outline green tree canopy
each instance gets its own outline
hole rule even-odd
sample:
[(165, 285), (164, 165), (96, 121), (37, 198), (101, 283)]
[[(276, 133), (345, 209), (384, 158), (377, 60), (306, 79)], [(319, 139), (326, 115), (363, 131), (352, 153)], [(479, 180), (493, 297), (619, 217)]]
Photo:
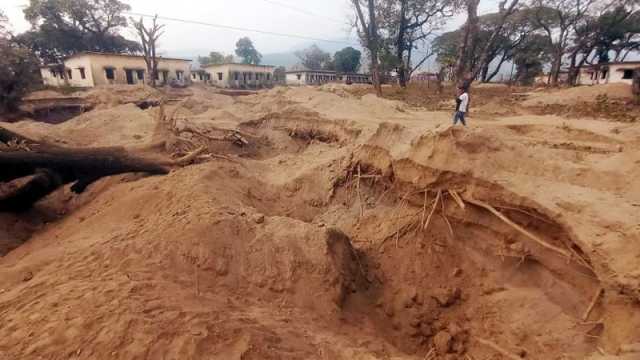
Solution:
[(334, 57), (335, 69), (340, 72), (352, 72), (354, 73), (358, 71), (361, 65), (361, 57), (362, 55), (360, 51), (355, 49), (352, 47), (347, 47), (335, 53)]
[(242, 63), (246, 64), (250, 64), (259, 65), (261, 61), (262, 56), (255, 48), (251, 40), (247, 37), (243, 37), (237, 41), (236, 46), (235, 54), (242, 59)]
[(45, 62), (58, 62), (64, 57), (82, 51), (117, 52), (139, 52), (141, 48), (137, 42), (128, 40), (119, 34), (119, 30), (127, 26), (127, 18), (121, 14), (130, 9), (129, 5), (116, 0), (30, 0), (29, 5), (24, 11), (25, 17), (32, 25), (32, 29), (16, 37), (19, 42), (28, 46)]

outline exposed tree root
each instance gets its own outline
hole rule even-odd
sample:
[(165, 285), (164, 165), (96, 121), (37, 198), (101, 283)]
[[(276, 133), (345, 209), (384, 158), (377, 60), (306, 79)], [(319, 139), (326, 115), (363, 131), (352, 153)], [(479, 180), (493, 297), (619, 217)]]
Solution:
[(523, 358), (521, 357), (516, 355), (506, 350), (495, 343), (489, 340), (484, 339), (476, 336), (472, 337), (479, 343), (489, 347), (501, 354), (509, 359), (516, 360), (520, 360)]

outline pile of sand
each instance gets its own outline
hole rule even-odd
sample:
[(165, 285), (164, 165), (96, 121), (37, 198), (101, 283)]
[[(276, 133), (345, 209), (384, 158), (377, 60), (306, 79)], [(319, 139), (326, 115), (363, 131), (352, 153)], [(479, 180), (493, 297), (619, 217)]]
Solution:
[[(359, 98), (311, 88), (285, 88), (234, 99), (197, 92), (185, 102), (178, 124), (193, 123), (204, 129), (241, 129), (250, 144), (229, 144), (213, 139), (209, 148), (219, 152), (207, 162), (176, 169), (166, 176), (104, 178), (78, 197), (63, 188), (28, 216), (53, 210), (66, 215), (35, 230), (30, 240), (0, 260), (0, 358), (62, 358), (362, 359), (420, 360), (435, 352), (437, 359), (500, 358), (487, 339), (510, 353), (534, 359), (586, 358), (601, 351), (611, 355), (640, 340), (639, 212), (638, 170), (640, 125), (566, 119), (550, 116), (500, 116), (494, 122), (470, 120), (469, 128), (449, 129), (450, 114), (406, 109), (404, 104), (367, 95)], [(154, 109), (143, 111), (129, 104), (90, 112), (57, 126), (24, 122), (10, 125), (28, 135), (58, 137), (73, 145), (119, 145), (150, 141)], [(24, 238), (26, 232), (9, 229), (0, 233), (15, 242)], [(584, 321), (584, 313), (602, 287), (604, 291)], [(1, 224), (15, 224), (15, 218), (6, 218)]]
[(51, 140), (58, 140), (63, 145), (87, 147), (98, 146), (124, 146), (150, 143), (156, 124), (153, 114), (154, 110), (141, 110), (136, 105), (131, 104), (118, 105), (105, 109), (94, 110), (83, 114), (61, 124), (55, 125), (29, 120), (3, 125), (20, 133), (28, 134), (33, 137)]
[(538, 92), (529, 93), (528, 99), (522, 103), (525, 106), (534, 106), (554, 104), (571, 105), (578, 104), (582, 102), (595, 102), (599, 96), (605, 95), (610, 99), (626, 100), (632, 98), (631, 85), (620, 83), (586, 86), (581, 86)]

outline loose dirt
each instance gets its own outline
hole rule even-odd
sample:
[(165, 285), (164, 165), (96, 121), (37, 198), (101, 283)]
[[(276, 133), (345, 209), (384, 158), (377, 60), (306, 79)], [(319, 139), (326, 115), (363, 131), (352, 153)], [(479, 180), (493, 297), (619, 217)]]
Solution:
[[(193, 127), (206, 136), (182, 135), (219, 156), (153, 178), (130, 174), (102, 179), (78, 196), (63, 188), (24, 214), (0, 214), (0, 250), (9, 251), (0, 261), (0, 359), (510, 359), (639, 359), (640, 332), (640, 124), (532, 114), (520, 109), (518, 96), (508, 95), (509, 113), (471, 112), (468, 128), (450, 128), (451, 111), (431, 111), (403, 101), (404, 95), (381, 100), (367, 94), (368, 89), (331, 86), (320, 88), (281, 88), (234, 98), (193, 86), (162, 110), (172, 114), (178, 129)], [(34, 138), (45, 137), (75, 146), (139, 146), (154, 141), (158, 106), (142, 110), (106, 95), (97, 109), (58, 125), (27, 121), (4, 125)], [(500, 102), (497, 92), (512, 94), (523, 90), (489, 87), (476, 89), (477, 106)], [(245, 136), (247, 143), (218, 140), (232, 130)]]

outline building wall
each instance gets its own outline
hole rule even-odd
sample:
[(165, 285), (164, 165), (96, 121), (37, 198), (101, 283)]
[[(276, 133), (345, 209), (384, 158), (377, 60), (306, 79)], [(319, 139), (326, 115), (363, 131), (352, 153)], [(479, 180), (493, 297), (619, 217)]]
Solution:
[(612, 64), (607, 66), (606, 71), (602, 68), (595, 72), (593, 67), (585, 67), (581, 68), (579, 78), (579, 84), (584, 85), (590, 85), (612, 83), (621, 83), (632, 84), (633, 80), (632, 78), (624, 79), (625, 70), (632, 70), (635, 68), (640, 67), (638, 64)]
[(332, 82), (347, 83), (370, 83), (370, 76), (365, 74), (351, 74), (332, 72), (299, 71), (301, 72), (291, 72), (286, 74), (286, 84), (295, 86), (304, 85), (319, 85)]
[[(126, 74), (126, 70), (131, 70), (134, 84), (141, 84), (147, 77), (146, 63), (142, 57), (108, 56), (110, 55), (93, 55), (89, 54), (85, 56), (90, 58), (93, 79), (95, 85), (116, 84), (127, 84)], [(184, 83), (190, 76), (190, 62), (186, 60), (162, 59), (158, 59), (158, 73), (160, 83), (169, 83), (174, 80), (177, 80), (177, 71), (182, 71), (182, 80), (178, 81)], [(115, 77), (113, 81), (106, 78), (106, 68), (113, 67)], [(138, 79), (137, 70), (144, 71), (143, 80)], [(167, 72), (166, 82), (163, 76), (163, 71)]]
[(65, 84), (65, 82), (64, 78), (62, 78), (60, 74), (53, 75), (52, 71), (54, 71), (55, 70), (49, 67), (41, 67), (40, 70), (41, 75), (44, 85), (57, 87), (66, 85)]
[[(148, 75), (143, 57), (90, 54), (82, 54), (70, 58), (64, 61), (65, 73), (63, 77), (52, 77), (50, 68), (46, 67), (41, 68), (41, 74), (45, 85), (54, 86), (62, 86), (66, 84), (76, 87), (90, 87), (98, 85), (115, 84), (128, 84), (126, 73), (130, 70), (132, 84), (143, 84)], [(164, 83), (162, 71), (167, 71), (167, 83), (174, 81), (183, 84), (188, 83), (190, 75), (190, 61), (174, 59), (159, 59), (158, 66), (160, 84)], [(106, 68), (112, 68), (114, 72), (114, 79), (107, 79)], [(178, 71), (182, 71), (182, 79), (178, 80)], [(80, 68), (84, 69), (85, 77), (83, 80)]]
[[(633, 69), (639, 67), (640, 65), (629, 65), (618, 64), (614, 65), (610, 65), (608, 73), (608, 83), (625, 83), (631, 85), (633, 81)], [(631, 70), (631, 77), (627, 79), (623, 78), (624, 74), (624, 70)]]
[(287, 85), (291, 85), (296, 86), (305, 85), (306, 83), (305, 78), (305, 74), (301, 72), (299, 73), (287, 73), (285, 79)]
[[(91, 62), (89, 57), (83, 56), (81, 57), (76, 57), (69, 59), (64, 62), (66, 70), (71, 72), (71, 77), (67, 76), (68, 78), (68, 85), (76, 87), (90, 87), (94, 86), (93, 75), (91, 68)], [(81, 70), (79, 69), (84, 69), (85, 78), (83, 80), (82, 77)]]
[(271, 87), (274, 83), (274, 67), (266, 66), (259, 66), (244, 64), (224, 64), (208, 66), (203, 69), (211, 76), (209, 81), (211, 85), (223, 88), (248, 88)]

